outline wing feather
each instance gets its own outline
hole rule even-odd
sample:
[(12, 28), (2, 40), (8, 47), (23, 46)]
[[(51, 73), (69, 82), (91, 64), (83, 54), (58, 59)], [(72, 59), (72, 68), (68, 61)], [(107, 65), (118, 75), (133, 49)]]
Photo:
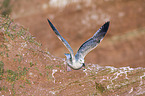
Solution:
[(92, 37), (86, 41), (86, 42), (81, 45), (76, 55), (78, 58), (78, 56), (82, 58), (85, 58), (86, 55), (95, 48), (96, 48), (98, 44), (102, 41), (104, 37), (107, 32), (109, 25), (110, 22), (106, 22), (93, 36), (94, 37)]
[(54, 26), (50, 21), (48, 18), (48, 21), (51, 27), (57, 36), (63, 43), (70, 52), (71, 55), (73, 60), (74, 60), (74, 54), (72, 49), (68, 43), (60, 34)]

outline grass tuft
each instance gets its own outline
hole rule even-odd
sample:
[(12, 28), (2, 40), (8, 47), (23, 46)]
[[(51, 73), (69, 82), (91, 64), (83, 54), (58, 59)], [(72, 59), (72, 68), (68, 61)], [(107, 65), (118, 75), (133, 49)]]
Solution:
[(98, 91), (102, 93), (106, 90), (105, 89), (102, 85), (102, 84), (95, 82), (96, 86), (96, 90), (100, 90)]
[(4, 65), (3, 61), (0, 61), (0, 81), (2, 78), (3, 73), (4, 75)]

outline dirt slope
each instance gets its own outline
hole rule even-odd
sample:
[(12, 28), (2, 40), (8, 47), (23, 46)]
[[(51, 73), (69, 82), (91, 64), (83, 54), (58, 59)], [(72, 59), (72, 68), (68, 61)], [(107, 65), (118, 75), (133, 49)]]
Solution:
[(124, 67), (117, 68), (108, 66), (104, 67), (100, 66), (96, 64), (85, 64), (87, 65), (85, 69), (78, 70), (74, 70), (70, 72), (66, 72), (64, 59), (55, 57), (47, 52), (43, 51), (41, 48), (41, 44), (36, 41), (29, 32), (29, 31), (22, 26), (14, 23), (10, 18), (4, 18), (0, 17), (0, 74), (0, 95), (9, 96), (11, 95), (16, 96), (26, 96), (30, 95), (37, 96), (55, 96), (59, 95), (64, 96), (102, 96), (110, 96), (123, 95), (130, 96), (134, 95), (145, 96), (145, 68), (140, 67), (136, 68)]

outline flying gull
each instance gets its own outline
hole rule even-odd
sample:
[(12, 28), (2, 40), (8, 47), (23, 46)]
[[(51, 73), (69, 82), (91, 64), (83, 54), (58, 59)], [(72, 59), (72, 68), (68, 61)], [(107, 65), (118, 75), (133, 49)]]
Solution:
[(76, 54), (75, 56), (73, 52), (73, 51), (69, 44), (60, 34), (54, 26), (50, 21), (48, 18), (48, 21), (51, 27), (56, 34), (58, 38), (59, 38), (69, 51), (71, 53), (69, 54), (65, 54), (66, 58), (67, 66), (67, 71), (71, 71), (71, 68), (75, 70), (77, 70), (83, 67), (84, 65), (85, 67), (84, 59), (87, 54), (95, 48), (96, 48), (98, 44), (102, 41), (104, 37), (107, 32), (109, 25), (110, 22), (109, 21), (104, 24), (93, 36), (94, 37), (92, 37), (82, 44)]

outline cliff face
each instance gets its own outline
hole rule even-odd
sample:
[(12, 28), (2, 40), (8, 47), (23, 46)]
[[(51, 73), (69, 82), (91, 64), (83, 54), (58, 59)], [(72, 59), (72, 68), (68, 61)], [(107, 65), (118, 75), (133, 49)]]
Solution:
[(79, 95), (77, 96), (92, 95), (108, 96), (125, 95), (129, 96), (136, 95), (145, 95), (145, 68), (139, 67), (138, 68), (122, 67), (117, 68), (109, 66), (100, 66), (96, 64), (86, 64), (86, 69), (74, 70), (70, 72), (66, 72), (65, 61), (64, 59), (53, 56), (49, 52), (45, 51), (41, 48), (41, 44), (36, 41), (34, 37), (30, 34), (28, 30), (22, 26), (13, 22), (10, 18), (4, 18), (0, 17), (0, 95), (20, 95), (24, 96), (31, 95), (37, 96), (39, 95), (46, 96), (59, 95), (66, 96), (71, 95), (69, 96)]

